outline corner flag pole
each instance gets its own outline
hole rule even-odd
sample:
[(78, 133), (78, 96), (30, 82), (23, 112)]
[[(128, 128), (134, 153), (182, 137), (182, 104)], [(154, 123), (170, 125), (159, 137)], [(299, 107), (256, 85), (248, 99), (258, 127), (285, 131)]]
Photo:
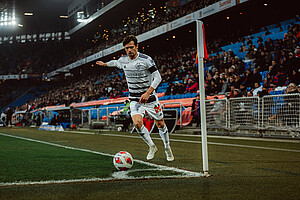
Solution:
[(204, 68), (203, 59), (207, 57), (206, 47), (205, 43), (204, 26), (202, 21), (197, 20), (196, 23), (197, 32), (196, 30), (197, 38), (197, 48), (198, 66), (199, 80), (200, 100), (200, 104), (201, 124), (201, 128), (202, 148), (203, 170), (205, 176), (209, 176), (208, 171), (209, 170), (208, 165), (208, 155), (207, 140), (207, 136), (206, 115), (205, 98), (204, 77)]

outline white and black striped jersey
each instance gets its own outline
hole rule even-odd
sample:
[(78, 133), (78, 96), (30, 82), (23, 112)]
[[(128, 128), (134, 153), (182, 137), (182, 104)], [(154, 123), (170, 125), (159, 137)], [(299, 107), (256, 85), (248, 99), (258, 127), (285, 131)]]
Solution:
[[(155, 90), (161, 82), (161, 77), (159, 72), (154, 62), (150, 56), (143, 54), (138, 52), (137, 57), (132, 61), (127, 55), (125, 55), (116, 60), (109, 61), (107, 64), (108, 67), (118, 67), (119, 69), (123, 69), (127, 81), (129, 92), (129, 99), (132, 101), (137, 101), (140, 99), (141, 95), (145, 93), (151, 85)], [(148, 102), (152, 101), (156, 98), (156, 94), (154, 90), (149, 98)]]

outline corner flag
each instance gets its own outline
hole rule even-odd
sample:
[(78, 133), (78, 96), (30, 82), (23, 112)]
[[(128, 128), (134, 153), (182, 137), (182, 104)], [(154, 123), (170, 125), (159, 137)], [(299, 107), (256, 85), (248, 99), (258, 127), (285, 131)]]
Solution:
[(204, 175), (209, 176), (208, 171), (208, 156), (207, 141), (207, 137), (206, 116), (205, 98), (204, 77), (204, 68), (203, 59), (208, 57), (207, 55), (207, 51), (205, 41), (204, 26), (202, 21), (197, 20), (196, 23), (196, 27), (197, 33), (196, 31), (197, 37), (197, 50), (198, 66), (199, 80), (200, 100), (200, 105), (201, 125), (201, 131), (202, 145), (202, 149), (203, 169)]
[[(202, 58), (206, 59), (208, 58), (207, 49), (205, 41), (205, 32), (204, 25), (202, 21), (198, 21), (198, 20), (196, 21), (197, 25), (197, 50), (199, 53), (199, 57)], [(196, 58), (196, 64), (198, 64), (198, 55)]]

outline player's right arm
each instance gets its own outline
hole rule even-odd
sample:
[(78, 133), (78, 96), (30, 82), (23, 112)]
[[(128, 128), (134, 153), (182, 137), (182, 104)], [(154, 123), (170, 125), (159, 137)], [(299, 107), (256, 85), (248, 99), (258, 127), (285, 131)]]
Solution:
[(96, 64), (100, 66), (107, 67), (118, 67), (118, 61), (116, 60), (112, 60), (106, 63), (101, 61), (97, 61)]

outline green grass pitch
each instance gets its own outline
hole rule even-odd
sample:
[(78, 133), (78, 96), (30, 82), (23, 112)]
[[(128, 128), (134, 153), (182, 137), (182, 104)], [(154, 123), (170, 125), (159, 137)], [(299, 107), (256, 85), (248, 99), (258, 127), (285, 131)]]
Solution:
[[(211, 177), (207, 178), (194, 176), (201, 171), (202, 166), (200, 137), (194, 136), (185, 136), (173, 134), (170, 137), (175, 158), (175, 162), (166, 162), (162, 142), (157, 134), (152, 136), (159, 149), (154, 161), (146, 162), (147, 147), (137, 134), (114, 132), (102, 134), (85, 134), (74, 132), (61, 132), (41, 131), (31, 128), (1, 128), (0, 133), (0, 199), (114, 199), (118, 198), (135, 199), (272, 199), (299, 199), (300, 193), (300, 141), (257, 140), (215, 137), (208, 137), (209, 165)], [(114, 168), (111, 156), (121, 150), (129, 151), (138, 162), (135, 162), (133, 168), (121, 176), (115, 176), (119, 172)]]

